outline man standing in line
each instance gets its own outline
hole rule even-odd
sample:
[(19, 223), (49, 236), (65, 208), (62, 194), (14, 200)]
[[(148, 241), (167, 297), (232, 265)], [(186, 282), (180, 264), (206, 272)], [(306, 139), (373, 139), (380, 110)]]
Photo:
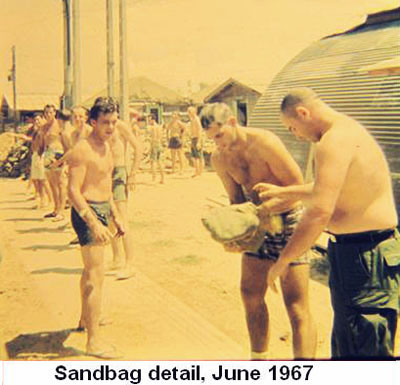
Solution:
[[(128, 222), (128, 206), (129, 192), (134, 189), (136, 175), (142, 158), (143, 148), (142, 144), (138, 138), (133, 134), (129, 126), (121, 120), (118, 120), (116, 127), (109, 141), (114, 163), (113, 175), (112, 176), (113, 182), (112, 186), (113, 194), (113, 198), (126, 233), (122, 237), (123, 253), (119, 239), (112, 240), (113, 256), (113, 265), (111, 270), (115, 272), (117, 280), (122, 280), (130, 278), (134, 275), (133, 259), (133, 251)], [(128, 144), (134, 149), (134, 162), (131, 168), (129, 176), (127, 169), (127, 148)], [(122, 256), (124, 252), (125, 258)]]
[[(252, 188), (261, 181), (283, 186), (302, 184), (303, 180), (300, 169), (278, 137), (269, 131), (239, 126), (229, 107), (222, 103), (206, 104), (200, 115), (200, 121), (208, 137), (214, 140), (217, 148), (212, 154), (211, 161), (228, 194), (231, 204), (245, 203), (251, 197), (257, 200)], [(271, 213), (280, 214), (283, 225), (282, 231), (274, 235), (267, 233), (263, 244), (256, 253), (245, 252), (242, 257), (241, 293), (246, 313), (246, 319), (250, 338), (252, 359), (266, 359), (269, 339), (269, 316), (265, 296), (267, 288), (266, 279), (268, 272), (279, 260), (281, 251), (293, 232), (302, 211), (300, 202), (296, 200), (280, 200)], [(310, 313), (308, 295), (309, 263), (305, 249), (304, 254), (293, 260), (281, 278), (282, 291), (293, 332), (293, 352), (295, 359), (315, 357), (316, 341), (316, 329)], [(227, 251), (233, 251), (230, 246)]]
[(108, 141), (115, 131), (118, 120), (118, 105), (111, 99), (99, 99), (91, 108), (89, 117), (93, 130), (88, 138), (77, 143), (69, 156), (69, 184), (68, 189), (70, 201), (72, 205), (71, 216), (71, 221), (75, 231), (78, 235), (84, 266), (80, 284), (82, 304), (81, 326), (88, 329), (86, 350), (87, 354), (99, 358), (109, 359), (121, 357), (115, 349), (102, 342), (99, 329), (104, 273), (104, 253), (106, 245), (114, 236), (108, 228), (111, 217), (117, 230), (116, 236), (124, 236), (124, 229), (119, 218), (119, 213), (115, 206), (112, 196), (112, 174), (114, 167), (113, 157)]
[(311, 246), (325, 229), (332, 234), (329, 243), (328, 252), (331, 268), (329, 281), (334, 317), (331, 348), (333, 358), (383, 358), (392, 356), (399, 309), (400, 258), (400, 235), (395, 228), (398, 223), (389, 168), (383, 152), (374, 139), (364, 127), (353, 119), (333, 109), (325, 103), (309, 87), (291, 90), (283, 99), (281, 106), (282, 121), (295, 136), (316, 143), (315, 164), (315, 182), (307, 185), (283, 187), (261, 185), (256, 187), (263, 199), (301, 199), (307, 202), (307, 207), (294, 233), (277, 262), (269, 271), (268, 284), (272, 285), (276, 278), (285, 274), (290, 263)]
[(201, 176), (203, 169), (202, 136), (202, 130), (200, 120), (197, 115), (195, 107), (191, 106), (187, 110), (190, 121), (191, 143), (191, 153), (194, 165), (195, 172), (193, 177)]

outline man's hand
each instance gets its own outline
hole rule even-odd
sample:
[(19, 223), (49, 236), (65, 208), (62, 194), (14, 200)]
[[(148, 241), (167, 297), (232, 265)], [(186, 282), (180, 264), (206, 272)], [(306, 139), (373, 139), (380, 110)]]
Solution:
[(264, 201), (270, 199), (270, 198), (279, 197), (284, 193), (285, 188), (283, 187), (272, 184), (266, 183), (257, 183), (253, 188), (253, 190), (257, 192), (260, 199)]
[(225, 251), (230, 252), (234, 252), (239, 253), (237, 252), (242, 252), (242, 249), (238, 243), (234, 241), (230, 242), (223, 243)]
[(120, 237), (125, 235), (125, 230), (121, 220), (120, 221), (119, 217), (114, 217), (113, 220), (115, 226), (117, 230), (117, 233), (113, 236), (116, 237)]
[(130, 174), (128, 177), (127, 183), (129, 191), (133, 191), (135, 189), (136, 183), (136, 175), (134, 174)]
[(278, 293), (277, 287), (275, 281), (284, 274), (288, 267), (288, 264), (281, 262), (278, 258), (278, 260), (269, 270), (267, 277), (267, 286), (271, 288), (274, 292)]
[(105, 244), (110, 242), (113, 237), (113, 236), (109, 229), (102, 224), (101, 222), (97, 221), (90, 227), (95, 241), (95, 243)]

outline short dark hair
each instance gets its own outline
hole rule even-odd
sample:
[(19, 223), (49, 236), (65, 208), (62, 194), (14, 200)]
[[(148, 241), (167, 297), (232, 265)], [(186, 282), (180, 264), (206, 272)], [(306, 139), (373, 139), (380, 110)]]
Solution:
[(46, 111), (44, 110), (51, 108), (52, 110), (53, 108), (56, 113), (57, 111), (57, 109), (55, 105), (53, 104), (46, 104), (44, 107), (43, 111)]
[(119, 109), (117, 101), (110, 97), (98, 97), (95, 101), (89, 112), (89, 119), (97, 120), (100, 114), (101, 113), (106, 114), (110, 113), (119, 112)]
[(206, 104), (202, 107), (200, 114), (200, 121), (202, 126), (204, 130), (208, 130), (211, 124), (214, 122), (221, 126), (225, 124), (228, 120), (231, 115), (232, 117), (232, 112), (228, 105), (224, 103), (212, 103)]
[(41, 112), (36, 112), (33, 114), (33, 118), (40, 117), (44, 118), (43, 117), (43, 113)]
[(304, 87), (296, 88), (291, 90), (283, 97), (280, 108), (282, 113), (293, 117), (297, 115), (295, 108), (298, 104), (306, 103), (314, 99), (318, 99), (318, 95), (310, 88)]

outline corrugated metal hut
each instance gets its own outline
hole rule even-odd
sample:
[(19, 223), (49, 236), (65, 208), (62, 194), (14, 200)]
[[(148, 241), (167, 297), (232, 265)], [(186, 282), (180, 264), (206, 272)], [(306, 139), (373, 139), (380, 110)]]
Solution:
[(390, 165), (398, 210), (400, 214), (400, 68), (398, 58), (400, 54), (400, 8), (369, 15), (364, 23), (347, 32), (327, 37), (314, 43), (301, 52), (282, 69), (259, 100), (250, 118), (250, 125), (275, 131), (282, 139), (301, 166), (304, 172), (309, 171), (311, 161), (309, 144), (297, 141), (281, 123), (279, 113), (281, 99), (288, 89), (301, 86), (311, 87), (332, 107), (356, 119), (369, 129), (384, 150)]

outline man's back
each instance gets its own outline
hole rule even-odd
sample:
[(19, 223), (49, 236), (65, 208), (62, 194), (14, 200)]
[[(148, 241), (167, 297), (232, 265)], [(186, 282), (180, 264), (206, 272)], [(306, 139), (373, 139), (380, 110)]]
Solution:
[(344, 157), (347, 152), (351, 156), (347, 174), (337, 200), (335, 210), (328, 226), (330, 231), (337, 233), (348, 233), (383, 229), (396, 226), (397, 222), (397, 216), (394, 201), (390, 173), (386, 159), (381, 149), (374, 139), (366, 129), (354, 120), (343, 115), (323, 137), (317, 147), (317, 151), (322, 151), (330, 146), (336, 146), (340, 143), (340, 148), (331, 148), (336, 152), (338, 157)]

